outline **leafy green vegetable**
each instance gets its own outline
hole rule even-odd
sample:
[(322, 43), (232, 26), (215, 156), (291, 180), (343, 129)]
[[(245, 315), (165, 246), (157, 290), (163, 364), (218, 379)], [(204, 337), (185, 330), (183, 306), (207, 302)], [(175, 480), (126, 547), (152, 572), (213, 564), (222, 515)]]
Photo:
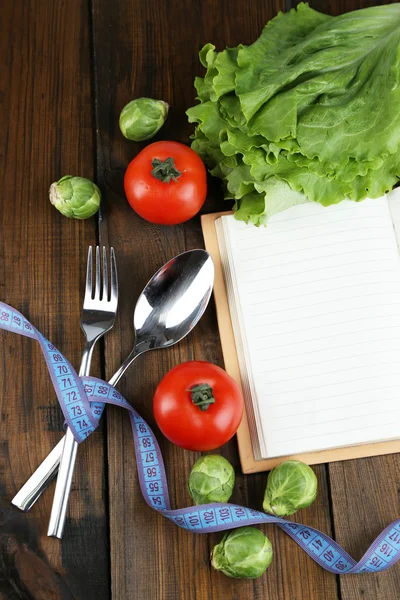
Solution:
[(49, 194), (50, 202), (66, 217), (78, 219), (86, 219), (94, 215), (99, 209), (101, 198), (101, 193), (96, 184), (85, 178), (66, 175), (57, 182), (54, 182), (49, 189)]
[(197, 505), (213, 502), (227, 502), (231, 496), (235, 481), (235, 473), (231, 464), (223, 457), (219, 455), (207, 455), (197, 460), (191, 471), (188, 484), (189, 493)]
[(256, 578), (262, 575), (271, 563), (273, 556), (272, 546), (270, 540), (265, 536), (263, 532), (256, 528), (248, 526), (231, 531), (225, 534), (220, 543), (215, 546), (211, 555), (211, 564), (217, 570), (222, 572), (229, 577), (240, 578)]
[(152, 138), (160, 129), (163, 125), (168, 115), (169, 106), (165, 101), (142, 97), (129, 102), (121, 111), (119, 122), (120, 129), (123, 135), (128, 139), (135, 141), (144, 141)]
[(271, 471), (268, 477), (264, 498), (263, 507), (264, 511), (275, 515), (281, 517), (292, 515), (299, 509), (305, 508), (311, 505), (316, 498), (318, 485), (316, 476), (313, 470), (306, 464), (300, 461), (294, 460), (288, 460), (283, 462)]
[(200, 51), (200, 62), (208, 69), (204, 78), (196, 78), (195, 85), (200, 103), (187, 111), (189, 121), (197, 124), (192, 145), (210, 168), (211, 173), (225, 181), (225, 198), (235, 199), (236, 218), (259, 225), (266, 222), (273, 214), (300, 203), (315, 201), (327, 206), (347, 198), (356, 201), (369, 197), (379, 197), (395, 185), (400, 177), (400, 4), (373, 7), (334, 17), (322, 14), (302, 3), (287, 13), (280, 13), (267, 24), (258, 40), (251, 45), (216, 52), (213, 44), (208, 44)]

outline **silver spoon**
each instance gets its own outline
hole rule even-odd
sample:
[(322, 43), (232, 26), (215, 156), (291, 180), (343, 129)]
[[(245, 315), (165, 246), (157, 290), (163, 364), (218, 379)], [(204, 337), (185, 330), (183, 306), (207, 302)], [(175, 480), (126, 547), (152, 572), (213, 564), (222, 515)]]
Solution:
[(135, 343), (132, 351), (108, 383), (115, 386), (126, 370), (139, 355), (150, 350), (170, 347), (183, 339), (195, 326), (203, 314), (208, 304), (212, 292), (214, 276), (214, 266), (210, 255), (204, 250), (192, 250), (179, 255), (167, 263), (152, 277), (139, 297), (135, 308), (133, 321), (135, 334)]
[[(116, 385), (127, 369), (139, 355), (150, 350), (170, 347), (184, 338), (195, 326), (205, 311), (212, 292), (214, 276), (214, 267), (211, 257), (205, 250), (197, 249), (179, 255), (168, 262), (151, 278), (138, 299), (134, 313), (135, 344), (132, 351), (110, 380), (110, 385)], [(57, 471), (64, 445), (64, 439), (62, 439), (36, 470), (13, 499), (12, 503), (22, 510), (28, 510), (34, 503)], [(69, 489), (67, 490), (66, 499), (62, 501), (49, 526), (49, 535), (61, 537), (67, 509)], [(73, 461), (71, 461), (66, 481), (72, 481)]]

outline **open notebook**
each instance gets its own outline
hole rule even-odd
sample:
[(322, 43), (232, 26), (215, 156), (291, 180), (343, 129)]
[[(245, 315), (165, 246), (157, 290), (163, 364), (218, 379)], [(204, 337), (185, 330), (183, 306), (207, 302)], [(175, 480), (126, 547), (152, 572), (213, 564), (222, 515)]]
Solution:
[(356, 203), (348, 201), (326, 208), (314, 203), (300, 205), (273, 217), (266, 228), (259, 228), (236, 221), (231, 214), (215, 219), (215, 225), (246, 407), (248, 426), (255, 460), (317, 452), (342, 447), (400, 439), (400, 189), (385, 197)]

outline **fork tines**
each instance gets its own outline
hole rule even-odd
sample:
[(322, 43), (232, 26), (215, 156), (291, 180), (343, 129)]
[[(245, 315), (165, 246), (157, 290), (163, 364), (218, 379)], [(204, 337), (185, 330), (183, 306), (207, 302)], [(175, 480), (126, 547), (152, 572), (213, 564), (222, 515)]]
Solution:
[(111, 246), (110, 253), (110, 281), (108, 274), (107, 250), (103, 245), (102, 254), (102, 260), (99, 246), (96, 247), (95, 258), (95, 278), (93, 282), (93, 257), (92, 259), (93, 251), (91, 245), (88, 250), (86, 281), (85, 296), (85, 300), (93, 300), (117, 303), (118, 293), (118, 286), (116, 264), (114, 249)]

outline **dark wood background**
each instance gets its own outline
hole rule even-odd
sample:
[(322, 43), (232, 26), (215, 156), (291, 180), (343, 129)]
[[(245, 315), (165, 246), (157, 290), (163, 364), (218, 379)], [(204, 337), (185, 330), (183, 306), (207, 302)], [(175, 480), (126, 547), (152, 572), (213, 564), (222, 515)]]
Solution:
[[(116, 247), (121, 293), (118, 323), (97, 350), (92, 373), (109, 377), (133, 345), (132, 314), (136, 298), (153, 272), (175, 254), (203, 245), (199, 219), (171, 228), (149, 225), (134, 214), (123, 197), (122, 172), (142, 146), (123, 139), (118, 127), (119, 110), (133, 97), (148, 96), (165, 99), (172, 107), (168, 121), (156, 139), (172, 139), (187, 143), (192, 129), (185, 116), (185, 109), (194, 103), (193, 77), (202, 72), (196, 53), (209, 40), (220, 49), (254, 41), (269, 18), (297, 3), (288, 1), (182, 0), (3, 0), (0, 9), (0, 298), (19, 309), (78, 366), (83, 342), (79, 326), (87, 247), (98, 242)], [(129, 420), (122, 411), (109, 409), (100, 429), (80, 448), (63, 542), (46, 537), (54, 484), (27, 515), (10, 506), (11, 498), (61, 436), (62, 419), (39, 348), (28, 339), (3, 333), (0, 337), (1, 392), (0, 401), (0, 600), (181, 600), (261, 599), (286, 600), (397, 600), (400, 596), (400, 564), (385, 573), (337, 577), (322, 570), (282, 532), (272, 526), (264, 527), (275, 549), (275, 558), (266, 575), (254, 581), (234, 581), (210, 569), (209, 553), (221, 535), (197, 536), (181, 530), (146, 506), (138, 487)], [(400, 461), (398, 455), (316, 466), (320, 489), (316, 502), (297, 518), (332, 535), (356, 558), (360, 557), (378, 533), (399, 514)], [(124, 379), (120, 389), (152, 425), (151, 399), (156, 384), (165, 372), (178, 363), (196, 358), (222, 364), (213, 304), (191, 336), (171, 350), (148, 354)], [(95, 178), (105, 195), (100, 219), (81, 222), (64, 218), (48, 203), (48, 185), (67, 173)], [(174, 507), (189, 504), (186, 479), (197, 455), (177, 449), (160, 437)], [(241, 476), (235, 440), (221, 450), (239, 472), (233, 500), (259, 509), (267, 475)], [(333, 14), (368, 6), (375, 2), (310, 2), (313, 7)], [(221, 204), (218, 185), (212, 184), (204, 211), (218, 210)]]

